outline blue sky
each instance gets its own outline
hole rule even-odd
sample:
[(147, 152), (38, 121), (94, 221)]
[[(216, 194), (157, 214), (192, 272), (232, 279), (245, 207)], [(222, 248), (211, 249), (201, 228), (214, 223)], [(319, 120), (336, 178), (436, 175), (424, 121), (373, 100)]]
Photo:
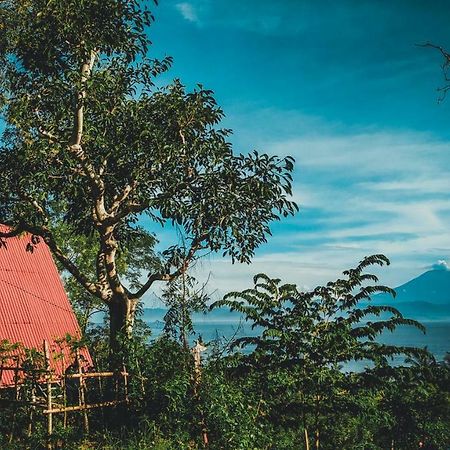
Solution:
[(213, 90), (226, 115), (224, 126), (234, 129), (233, 141), (236, 151), (245, 152), (254, 148), (268, 153), (295, 156), (294, 196), (300, 207), (300, 214), (273, 226), (274, 235), (268, 244), (259, 249), (251, 266), (232, 266), (229, 261), (212, 256), (197, 265), (198, 274), (212, 272), (211, 285), (222, 291), (249, 287), (251, 275), (262, 271), (308, 287), (331, 279), (366, 255), (381, 252), (391, 258), (392, 266), (383, 272), (382, 281), (396, 286), (419, 274), (440, 260), (447, 261), (450, 255), (449, 221), (450, 217), (450, 98), (439, 104), (437, 89), (443, 82), (438, 52), (414, 45), (428, 41), (450, 48), (450, 3), (446, 1), (383, 1), (245, 0), (162, 0), (154, 12), (156, 20), (150, 31), (153, 56), (174, 56), (173, 68), (162, 81), (167, 82), (178, 76), (190, 88), (198, 82)]

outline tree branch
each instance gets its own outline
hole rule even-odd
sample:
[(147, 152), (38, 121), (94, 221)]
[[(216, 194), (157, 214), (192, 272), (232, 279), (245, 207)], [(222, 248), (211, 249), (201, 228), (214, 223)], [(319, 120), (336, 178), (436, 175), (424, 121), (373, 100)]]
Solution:
[(96, 262), (96, 266), (97, 278), (99, 282), (106, 282), (107, 278), (106, 272), (105, 257), (104, 251), (100, 248), (97, 254)]
[(49, 219), (48, 220), (48, 215), (43, 206), (40, 205), (37, 201), (27, 194), (26, 194), (22, 192), (17, 192), (19, 196), (20, 197), (31, 205), (38, 213), (42, 218), (43, 219), (45, 224), (47, 224)]
[(447, 52), (443, 47), (433, 44), (429, 42), (427, 42), (423, 44), (417, 44), (417, 46), (424, 47), (428, 47), (433, 48), (439, 50), (442, 55), (447, 61), (449, 64), (450, 62), (450, 53)]
[(101, 247), (100, 248), (97, 254), (96, 263), (96, 269), (98, 284), (102, 293), (102, 299), (106, 302), (111, 298), (112, 292), (109, 286), (107, 272), (106, 267), (105, 254)]
[(147, 204), (129, 203), (121, 208), (120, 211), (113, 215), (111, 215), (106, 219), (104, 223), (108, 225), (114, 225), (120, 222), (124, 218), (133, 213), (138, 213), (142, 212), (150, 206)]
[(108, 214), (111, 215), (115, 214), (123, 203), (129, 196), (134, 189), (135, 189), (137, 185), (137, 181), (133, 180), (132, 182), (125, 186), (124, 190), (123, 191), (120, 195), (116, 195), (113, 199), (111, 206), (108, 211)]
[(447, 82), (447, 84), (443, 86), (438, 88), (437, 91), (441, 93), (438, 101), (440, 104), (445, 99), (448, 91), (450, 91), (450, 78), (449, 74), (450, 68), (450, 53), (446, 51), (443, 47), (428, 42), (423, 44), (417, 44), (418, 46), (423, 47), (427, 47), (435, 49), (439, 51), (443, 57), (444, 61), (441, 67), (445, 82)]
[(83, 134), (84, 122), (84, 102), (86, 97), (86, 93), (85, 84), (90, 76), (94, 65), (97, 52), (92, 51), (89, 60), (83, 63), (81, 69), (81, 80), (82, 88), (78, 95), (78, 104), (75, 116), (74, 138), (73, 139), (72, 145), (76, 146), (80, 146)]
[(4, 238), (6, 239), (10, 238), (15, 237), (23, 233), (24, 231), (21, 224), (19, 224), (15, 226), (9, 226), (7, 225), (9, 229), (9, 231), (1, 231), (0, 229), (0, 238)]
[(69, 152), (79, 161), (83, 170), (90, 182), (97, 219), (101, 221), (105, 220), (108, 216), (105, 208), (104, 199), (105, 186), (101, 177), (86, 155), (82, 146), (82, 140), (84, 128), (84, 105), (87, 94), (85, 85), (91, 74), (97, 55), (97, 51), (92, 51), (89, 60), (84, 62), (81, 67), (81, 82), (82, 86), (78, 96), (78, 100), (74, 122), (74, 130), (72, 139), (68, 147)]
[(40, 236), (50, 249), (55, 257), (61, 264), (87, 291), (103, 300), (102, 293), (97, 284), (90, 281), (88, 279), (79, 269), (62, 251), (57, 244), (51, 232), (47, 227), (43, 226), (42, 227), (34, 226), (22, 222), (17, 225), (6, 232), (0, 232), (0, 238), (9, 238), (17, 236), (23, 232), (27, 232), (33, 235)]
[(58, 137), (55, 135), (39, 127), (39, 129), (38, 130), (41, 135), (50, 141), (50, 143), (55, 143), (59, 141)]
[(189, 266), (193, 260), (197, 251), (202, 248), (202, 242), (206, 239), (207, 235), (205, 234), (199, 237), (194, 239), (190, 248), (186, 256), (181, 265), (178, 269), (171, 273), (158, 273), (149, 275), (147, 282), (136, 292), (132, 294), (130, 292), (130, 298), (137, 299), (141, 298), (145, 294), (155, 281), (165, 281), (167, 282), (175, 280), (178, 277), (186, 272)]
[[(130, 214), (143, 212), (151, 206), (153, 202), (157, 202), (165, 197), (167, 198), (170, 194), (164, 195), (161, 194), (160, 196), (147, 201), (144, 203), (137, 203), (129, 202), (124, 204), (124, 202), (120, 205), (115, 214), (109, 213), (109, 217), (104, 220), (105, 225), (114, 225), (120, 222), (124, 218)], [(127, 199), (125, 197), (124, 201)]]

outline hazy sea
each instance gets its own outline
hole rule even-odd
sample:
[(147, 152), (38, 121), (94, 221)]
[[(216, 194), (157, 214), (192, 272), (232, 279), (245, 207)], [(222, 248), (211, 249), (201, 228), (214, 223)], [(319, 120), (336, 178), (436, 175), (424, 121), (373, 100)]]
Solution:
[[(400, 346), (410, 346), (422, 348), (426, 347), (435, 357), (439, 361), (443, 360), (446, 352), (450, 352), (450, 321), (420, 321), (426, 328), (426, 334), (411, 326), (400, 326), (393, 332), (385, 332), (377, 340), (382, 343)], [(193, 315), (196, 334), (191, 337), (191, 343), (200, 336), (205, 343), (219, 339), (223, 345), (234, 337), (251, 336), (258, 335), (259, 330), (251, 328), (251, 324), (241, 320), (238, 315), (229, 313), (229, 317), (225, 314), (221, 314), (220, 317), (198, 314)], [(145, 309), (143, 319), (152, 328), (152, 338), (158, 337), (162, 332), (164, 324), (163, 319), (164, 311), (159, 309)], [(361, 361), (346, 365), (346, 369), (353, 370), (361, 369), (364, 365)], [(392, 363), (396, 365), (403, 363), (404, 357), (396, 357)]]

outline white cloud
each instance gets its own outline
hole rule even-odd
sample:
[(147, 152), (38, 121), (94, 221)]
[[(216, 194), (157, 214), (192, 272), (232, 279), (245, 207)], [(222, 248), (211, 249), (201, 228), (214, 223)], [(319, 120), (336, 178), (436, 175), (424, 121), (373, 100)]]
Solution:
[[(450, 146), (448, 142), (442, 142), (422, 133), (403, 133), (393, 131), (351, 134), (332, 134), (316, 136), (304, 136), (267, 143), (266, 147), (273, 153), (279, 154), (283, 153), (292, 154), (297, 160), (300, 168), (319, 171), (323, 173), (332, 173), (333, 178), (345, 178), (349, 180), (368, 181), (367, 176), (378, 174), (382, 175), (384, 182), (388, 176), (395, 178), (388, 181), (398, 181), (399, 177), (436, 174), (436, 169), (440, 174), (445, 168), (440, 167), (441, 159), (446, 156)], [(350, 173), (345, 170), (349, 168), (353, 169)]]
[(434, 177), (430, 178), (424, 177), (420, 177), (414, 180), (409, 179), (394, 181), (371, 182), (365, 183), (361, 183), (360, 187), (364, 189), (369, 189), (375, 191), (384, 191), (397, 192), (403, 195), (410, 193), (434, 193), (439, 192), (446, 193), (450, 191), (450, 178), (438, 178)]
[[(309, 133), (304, 130), (297, 136), (269, 141), (262, 147), (273, 154), (292, 154), (296, 159), (296, 171), (294, 179), (294, 199), (300, 203), (301, 211), (294, 222), (298, 224), (298, 229), (291, 225), (283, 231), (283, 237), (275, 235), (273, 242), (268, 244), (268, 251), (280, 244), (287, 248), (290, 254), (289, 261), (279, 262), (273, 267), (290, 271), (290, 266), (299, 260), (313, 268), (311, 261), (326, 261), (331, 270), (305, 271), (312, 280), (305, 280), (312, 285), (313, 276), (338, 274), (341, 270), (371, 253), (386, 253), (393, 261), (392, 276), (388, 276), (394, 286), (421, 273), (424, 261), (450, 252), (450, 238), (448, 219), (450, 208), (450, 166), (449, 155), (450, 143), (428, 134), (393, 130), (373, 131), (343, 130), (334, 124), (328, 131), (325, 125), (316, 120), (319, 125), (319, 133)], [(283, 113), (279, 112), (279, 120), (283, 120)], [(295, 123), (295, 119), (290, 117), (290, 122)]]
[(186, 20), (194, 23), (198, 23), (199, 22), (199, 18), (197, 13), (194, 7), (191, 3), (185, 2), (181, 2), (183, 3), (178, 3), (175, 5), (177, 9)]
[[(419, 275), (429, 263), (450, 254), (449, 220), (450, 216), (450, 166), (449, 155), (450, 143), (429, 134), (394, 130), (358, 130), (335, 123), (328, 126), (323, 120), (298, 113), (266, 109), (229, 116), (227, 126), (246, 132), (244, 137), (235, 136), (235, 143), (239, 150), (251, 148), (250, 142), (260, 150), (273, 154), (295, 156), (296, 168), (293, 181), (294, 199), (301, 205), (299, 214), (275, 227), (267, 245), (259, 249), (251, 265), (232, 264), (213, 255), (199, 266), (197, 274), (200, 278), (212, 271), (210, 284), (218, 296), (233, 290), (242, 290), (252, 286), (252, 276), (260, 272), (300, 285), (314, 286), (336, 278), (347, 268), (353, 267), (366, 255), (384, 252), (392, 261), (390, 268), (376, 269), (384, 284), (397, 286)], [(270, 127), (261, 126), (270, 122)]]

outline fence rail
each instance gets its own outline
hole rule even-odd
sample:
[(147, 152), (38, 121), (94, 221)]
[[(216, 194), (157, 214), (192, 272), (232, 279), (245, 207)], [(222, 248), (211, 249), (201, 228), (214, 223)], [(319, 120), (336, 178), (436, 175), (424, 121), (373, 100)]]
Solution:
[[(63, 427), (67, 427), (67, 413), (81, 412), (83, 416), (83, 426), (85, 433), (89, 432), (89, 420), (88, 411), (101, 408), (109, 408), (128, 403), (128, 385), (129, 375), (124, 366), (121, 371), (93, 372), (84, 372), (78, 350), (75, 355), (75, 364), (70, 367), (78, 372), (74, 373), (64, 373), (58, 376), (52, 371), (50, 363), (51, 357), (47, 341), (44, 341), (43, 346), (46, 368), (22, 367), (18, 359), (14, 361), (15, 365), (0, 365), (0, 380), (2, 374), (7, 371), (14, 371), (14, 384), (6, 388), (0, 389), (0, 407), (9, 407), (13, 409), (9, 439), (13, 443), (15, 429), (16, 415), (18, 407), (28, 407), (28, 434), (32, 433), (35, 414), (41, 414), (45, 417), (48, 439), (47, 448), (52, 449), (52, 436), (54, 428), (54, 415), (64, 414)], [(95, 401), (89, 402), (89, 392), (87, 380), (93, 381), (97, 380), (98, 387), (95, 391)], [(104, 394), (103, 383), (104, 379), (110, 379), (112, 388), (107, 399)]]

